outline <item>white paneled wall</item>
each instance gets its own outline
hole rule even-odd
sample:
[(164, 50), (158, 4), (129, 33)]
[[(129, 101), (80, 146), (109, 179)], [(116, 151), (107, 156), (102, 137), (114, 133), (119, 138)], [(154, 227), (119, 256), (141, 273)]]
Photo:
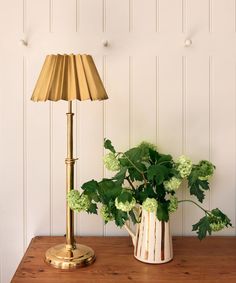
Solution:
[[(124, 150), (144, 140), (157, 143), (159, 149), (177, 156), (183, 153), (188, 155), (195, 161), (204, 158), (212, 160), (218, 169), (212, 183), (212, 189), (204, 202), (207, 208), (219, 207), (227, 213), (235, 226), (236, 188), (236, 98), (236, 0), (55, 0), (34, 0), (8, 1), (0, 0), (0, 129), (1, 177), (0, 200), (0, 283), (9, 282), (31, 238), (36, 235), (62, 235), (65, 231), (65, 171), (64, 160), (66, 152), (66, 116), (67, 106), (65, 102), (49, 103), (32, 103), (30, 98), (46, 54), (55, 53), (91, 53), (94, 58), (109, 95), (109, 100), (104, 102), (92, 102), (74, 103), (75, 121), (75, 152), (79, 159), (76, 165), (76, 187), (91, 178), (100, 179), (110, 174), (103, 167), (103, 137), (110, 138), (118, 149)], [(81, 213), (76, 219), (76, 233), (82, 235), (126, 235), (125, 231), (117, 228), (112, 223), (105, 226), (99, 217)], [(201, 214), (198, 210), (185, 203), (172, 218), (173, 233), (179, 235), (191, 235), (191, 225), (197, 221)], [(225, 235), (235, 235), (235, 227), (221, 233)], [(191, 47), (184, 47), (184, 42), (189, 37), (192, 41)], [(180, 197), (190, 197), (184, 188), (179, 193)], [(28, 47), (19, 44), (20, 38), (28, 41)], [(103, 46), (104, 39), (109, 41), (108, 47)]]

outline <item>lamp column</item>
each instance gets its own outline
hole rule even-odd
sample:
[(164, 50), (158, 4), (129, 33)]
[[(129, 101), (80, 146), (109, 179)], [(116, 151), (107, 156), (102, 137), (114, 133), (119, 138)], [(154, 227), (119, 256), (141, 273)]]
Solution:
[[(69, 207), (66, 201), (66, 243), (57, 245), (50, 248), (46, 251), (45, 257), (45, 261), (53, 266), (57, 268), (64, 269), (72, 269), (77, 268), (88, 265), (94, 262), (95, 258), (94, 251), (89, 247), (80, 244), (76, 244), (74, 233), (74, 213)], [(73, 158), (73, 119), (74, 113), (72, 113), (72, 101), (69, 101), (68, 104), (67, 123), (67, 156), (65, 160), (66, 166), (66, 191), (67, 195), (71, 190), (74, 190), (74, 166), (76, 159)]]
[[(68, 104), (67, 123), (67, 158), (65, 159), (66, 167), (66, 192), (67, 194), (72, 190), (74, 189), (74, 168), (75, 160), (77, 160), (73, 158), (73, 119), (74, 113), (72, 113), (72, 101), (69, 101)], [(66, 203), (66, 248), (68, 252), (72, 252), (72, 250), (76, 248), (74, 234), (74, 213), (69, 207), (67, 201)], [(69, 257), (74, 255), (70, 254)]]

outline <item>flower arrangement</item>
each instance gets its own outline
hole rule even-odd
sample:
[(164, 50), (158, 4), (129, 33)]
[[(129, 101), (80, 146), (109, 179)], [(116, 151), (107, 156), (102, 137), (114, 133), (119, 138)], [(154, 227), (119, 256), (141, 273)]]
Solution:
[(204, 238), (207, 234), (211, 235), (212, 231), (218, 231), (224, 228), (232, 225), (229, 218), (221, 211), (217, 208), (210, 211), (205, 209), (198, 203), (192, 200), (179, 200), (175, 194), (184, 181), (191, 195), (194, 195), (201, 204), (205, 197), (205, 193), (209, 188), (209, 180), (214, 173), (215, 167), (212, 163), (206, 160), (202, 160), (197, 164), (193, 164), (191, 160), (187, 157), (182, 155), (177, 160), (173, 160), (171, 155), (158, 152), (155, 145), (145, 142), (124, 152), (117, 152), (109, 139), (105, 139), (104, 146), (109, 152), (104, 157), (104, 164), (107, 169), (111, 171), (117, 172), (114, 177), (100, 180), (102, 181), (90, 180), (82, 185), (82, 194), (77, 190), (73, 190), (68, 194), (67, 198), (70, 208), (76, 211), (86, 211), (89, 213), (97, 213), (98, 208), (96, 204), (101, 203), (100, 214), (106, 223), (110, 221), (115, 221), (116, 225), (122, 227), (130, 218), (135, 224), (141, 220), (135, 212), (139, 205), (148, 212), (155, 212), (157, 218), (161, 221), (168, 221), (171, 213), (175, 212), (181, 202), (190, 202), (196, 205), (204, 212), (204, 216), (197, 223), (192, 226), (192, 230), (196, 232), (200, 240)]

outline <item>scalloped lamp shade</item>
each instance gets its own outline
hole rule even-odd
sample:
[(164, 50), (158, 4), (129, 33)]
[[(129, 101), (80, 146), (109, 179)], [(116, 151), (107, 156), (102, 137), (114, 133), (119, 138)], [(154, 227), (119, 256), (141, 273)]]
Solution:
[(95, 65), (92, 56), (88, 55), (76, 55), (72, 54), (70, 55), (48, 55), (46, 58), (39, 77), (32, 96), (31, 99), (34, 101), (45, 101), (49, 100), (54, 101), (62, 100), (71, 101), (76, 99), (79, 100), (104, 100), (108, 98), (102, 82)]

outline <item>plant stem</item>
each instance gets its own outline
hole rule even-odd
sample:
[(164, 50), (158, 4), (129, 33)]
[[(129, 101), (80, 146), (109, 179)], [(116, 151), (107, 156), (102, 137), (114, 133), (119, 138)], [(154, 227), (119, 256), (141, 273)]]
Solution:
[(157, 164), (160, 165), (166, 163), (171, 163), (171, 161), (163, 161)]
[(143, 177), (145, 188), (147, 185), (147, 181), (145, 177), (144, 172), (139, 169), (129, 158), (126, 154), (125, 156), (125, 153), (120, 153), (118, 154), (123, 154), (123, 155), (130, 163), (142, 176)]
[(204, 208), (199, 205), (199, 204), (192, 200), (181, 200), (177, 202), (179, 203), (186, 202), (190, 202), (196, 205), (197, 206), (207, 214), (210, 215), (209, 211), (204, 209)]
[(126, 179), (132, 188), (134, 191), (135, 189), (135, 188), (130, 179), (128, 175), (125, 179)]

